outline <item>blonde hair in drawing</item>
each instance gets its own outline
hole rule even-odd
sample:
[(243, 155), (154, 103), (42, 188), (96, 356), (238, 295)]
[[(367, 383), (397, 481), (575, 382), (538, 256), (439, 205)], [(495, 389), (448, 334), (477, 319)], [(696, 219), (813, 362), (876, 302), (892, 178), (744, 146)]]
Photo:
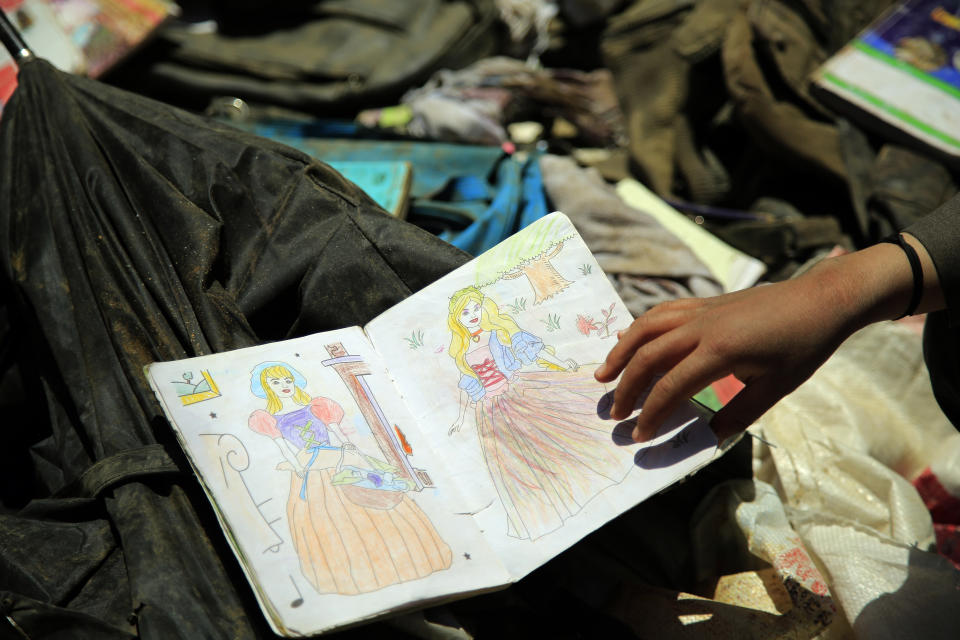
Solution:
[[(282, 402), (272, 390), (267, 382), (267, 378), (294, 378), (292, 372), (287, 368), (281, 365), (275, 365), (277, 366), (267, 367), (261, 371), (259, 381), (266, 395), (267, 405), (266, 411), (272, 415), (277, 414), (282, 408)], [(295, 385), (295, 390), (292, 398), (295, 403), (302, 406), (309, 405), (311, 398), (301, 387)]]
[(466, 362), (465, 355), (469, 345), (470, 333), (458, 320), (460, 314), (470, 301), (480, 303), (481, 313), (479, 327), (484, 330), (496, 332), (498, 338), (502, 344), (509, 345), (513, 335), (521, 330), (509, 315), (501, 313), (497, 304), (491, 298), (484, 296), (476, 287), (470, 286), (456, 292), (451, 298), (449, 308), (447, 323), (452, 335), (451, 343), (448, 352), (461, 372), (472, 377), (477, 377), (475, 373)]
[[(454, 293), (450, 300), (447, 323), (452, 335), (451, 342), (448, 353), (454, 360), (461, 373), (478, 379), (477, 373), (466, 363), (466, 352), (468, 351), (471, 335), (467, 328), (460, 323), (458, 319), (464, 308), (472, 301), (480, 304), (481, 312), (479, 325), (482, 330), (495, 332), (500, 343), (509, 346), (513, 336), (522, 330), (509, 314), (500, 312), (499, 306), (489, 297), (482, 294), (476, 287), (468, 286)], [(537, 359), (537, 364), (548, 369), (557, 370), (562, 369), (544, 359)], [(549, 352), (553, 352), (552, 347), (545, 347)]]

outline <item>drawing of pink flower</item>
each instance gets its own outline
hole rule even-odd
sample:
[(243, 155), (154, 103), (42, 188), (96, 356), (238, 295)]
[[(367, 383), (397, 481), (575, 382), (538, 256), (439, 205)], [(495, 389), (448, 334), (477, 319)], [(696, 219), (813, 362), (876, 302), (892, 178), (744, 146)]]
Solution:
[(592, 318), (578, 314), (576, 322), (576, 326), (579, 332), (586, 336), (590, 335), (591, 331), (595, 330), (599, 331), (599, 328)]

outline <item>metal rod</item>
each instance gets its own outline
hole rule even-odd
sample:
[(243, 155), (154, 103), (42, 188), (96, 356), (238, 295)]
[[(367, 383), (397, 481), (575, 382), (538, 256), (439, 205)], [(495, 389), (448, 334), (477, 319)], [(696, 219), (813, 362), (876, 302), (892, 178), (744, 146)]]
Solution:
[(683, 212), (711, 218), (749, 220), (757, 221), (765, 219), (765, 215), (758, 213), (712, 206), (666, 198), (665, 201), (673, 207)]
[(19, 32), (2, 9), (0, 9), (0, 40), (11, 56), (18, 64), (33, 57), (33, 53), (23, 39)]

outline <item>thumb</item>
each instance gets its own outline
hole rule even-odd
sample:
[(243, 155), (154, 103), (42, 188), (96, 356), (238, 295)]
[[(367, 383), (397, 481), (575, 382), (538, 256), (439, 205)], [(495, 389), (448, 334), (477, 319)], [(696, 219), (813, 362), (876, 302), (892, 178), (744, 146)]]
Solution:
[(749, 383), (728, 402), (726, 406), (716, 413), (709, 423), (714, 431), (719, 442), (723, 442), (727, 438), (745, 430), (788, 393), (791, 389), (785, 389), (782, 383), (769, 376), (765, 376), (753, 380)]

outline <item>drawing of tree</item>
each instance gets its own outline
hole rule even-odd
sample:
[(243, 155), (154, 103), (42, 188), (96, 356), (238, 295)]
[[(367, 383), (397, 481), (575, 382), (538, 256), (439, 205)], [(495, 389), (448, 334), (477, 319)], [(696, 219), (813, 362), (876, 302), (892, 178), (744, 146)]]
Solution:
[(482, 287), (500, 279), (512, 279), (526, 277), (534, 293), (534, 305), (539, 304), (567, 288), (573, 283), (559, 273), (551, 261), (561, 252), (565, 240), (573, 236), (564, 220), (556, 220), (551, 223), (538, 226), (535, 232), (518, 234), (483, 254), (477, 261), (477, 286)]

